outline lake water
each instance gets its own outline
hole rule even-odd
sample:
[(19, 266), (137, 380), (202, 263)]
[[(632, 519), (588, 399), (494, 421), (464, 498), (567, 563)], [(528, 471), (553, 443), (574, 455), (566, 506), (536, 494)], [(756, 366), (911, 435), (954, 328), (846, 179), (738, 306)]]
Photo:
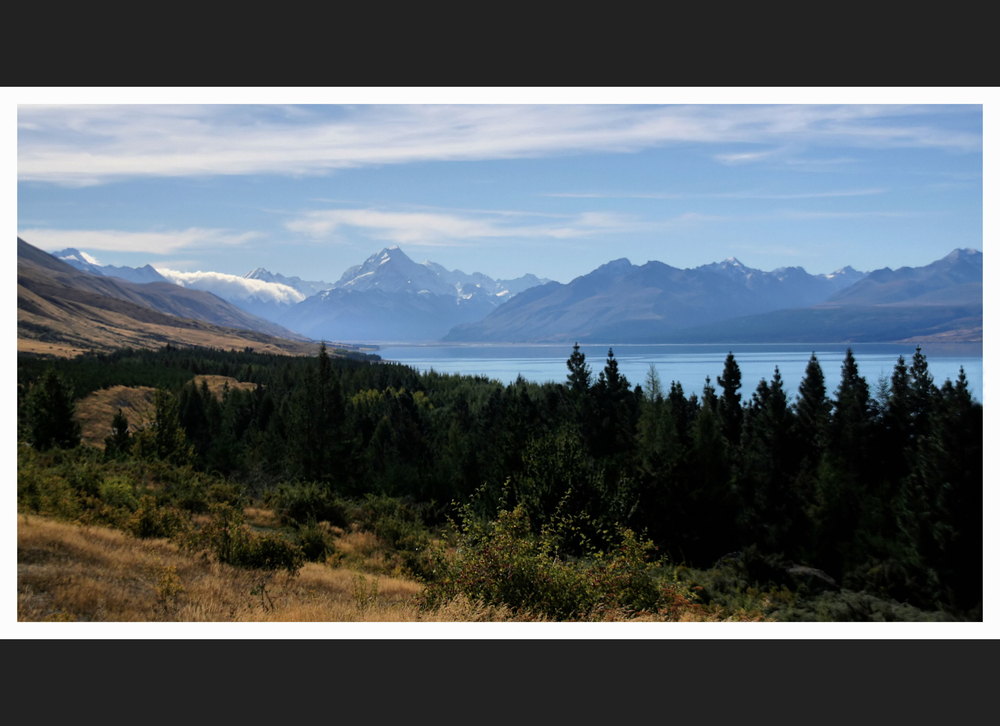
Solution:
[[(770, 381), (777, 365), (790, 399), (794, 398), (811, 354), (815, 352), (824, 374), (828, 395), (832, 396), (839, 383), (847, 345), (617, 345), (613, 347), (619, 370), (632, 385), (644, 383), (650, 364), (655, 365), (665, 391), (677, 380), (687, 394), (701, 394), (706, 376), (710, 376), (713, 384), (722, 373), (725, 357), (732, 350), (742, 375), (742, 392), (746, 400), (762, 378)], [(548, 381), (566, 382), (566, 362), (572, 352), (572, 345), (460, 345), (386, 346), (377, 352), (382, 358), (412, 366), (423, 372), (433, 369), (438, 372), (480, 375), (508, 384), (521, 375), (527, 380), (540, 383)], [(955, 381), (963, 365), (972, 396), (983, 402), (983, 357), (981, 343), (922, 346), (935, 382), (939, 386), (948, 378)], [(852, 348), (861, 375), (865, 377), (873, 391), (881, 374), (889, 377), (900, 354), (910, 365), (915, 347), (909, 344), (852, 344)], [(606, 363), (608, 346), (580, 345), (595, 379)]]

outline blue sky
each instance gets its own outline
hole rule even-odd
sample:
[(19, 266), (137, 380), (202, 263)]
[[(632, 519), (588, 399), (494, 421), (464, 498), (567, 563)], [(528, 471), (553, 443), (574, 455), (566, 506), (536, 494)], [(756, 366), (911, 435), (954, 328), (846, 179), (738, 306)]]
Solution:
[[(397, 244), (417, 262), (429, 259), (450, 268), (508, 279), (528, 272), (566, 282), (620, 256), (639, 264), (655, 259), (677, 267), (691, 267), (733, 257), (763, 270), (798, 265), (815, 275), (850, 264), (860, 270), (929, 264), (957, 247), (983, 249), (983, 105), (941, 105), (927, 94), (857, 91), (858, 103), (840, 103), (844, 93), (675, 93), (714, 102), (682, 105), (608, 102), (637, 99), (637, 93), (564, 92), (326, 93), (87, 92), (24, 94), (17, 108), (17, 230), (26, 241), (47, 250), (77, 246), (104, 264), (157, 266), (183, 271), (205, 270), (242, 275), (258, 266), (289, 276), (331, 281), (381, 248)], [(285, 100), (358, 100), (378, 101), (351, 105), (291, 105)], [(776, 96), (810, 102), (792, 105), (746, 103)], [(33, 105), (53, 100), (96, 100), (105, 105)], [(175, 101), (238, 101), (227, 106)], [(874, 106), (872, 99), (908, 102)], [(644, 98), (670, 100), (662, 91)]]

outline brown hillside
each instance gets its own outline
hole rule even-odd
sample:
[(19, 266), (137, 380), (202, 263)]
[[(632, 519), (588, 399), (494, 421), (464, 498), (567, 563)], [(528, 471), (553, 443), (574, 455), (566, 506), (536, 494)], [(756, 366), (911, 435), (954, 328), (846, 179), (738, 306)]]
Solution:
[[(87, 350), (105, 351), (123, 347), (160, 348), (167, 344), (236, 349), (250, 347), (260, 352), (315, 356), (317, 346), (298, 335), (243, 312), (211, 294), (162, 283), (138, 285), (82, 273), (18, 239), (18, 352), (69, 358)], [(246, 329), (254, 325), (269, 331), (284, 331), (281, 338), (270, 332)]]

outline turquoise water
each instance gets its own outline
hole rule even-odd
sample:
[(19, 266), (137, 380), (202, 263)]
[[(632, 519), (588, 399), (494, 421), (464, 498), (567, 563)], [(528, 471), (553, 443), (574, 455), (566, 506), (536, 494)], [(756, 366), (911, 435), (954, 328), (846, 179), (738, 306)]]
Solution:
[[(650, 365), (655, 365), (665, 391), (672, 381), (678, 381), (687, 393), (701, 393), (707, 375), (714, 382), (722, 372), (726, 355), (732, 350), (741, 371), (744, 397), (749, 396), (762, 378), (772, 380), (775, 366), (779, 368), (787, 395), (794, 398), (811, 354), (815, 351), (826, 380), (828, 395), (832, 395), (839, 382), (847, 345), (622, 345), (613, 347), (620, 373), (624, 374), (632, 385), (644, 383)], [(391, 346), (377, 351), (382, 358), (410, 365), (423, 372), (433, 369), (438, 372), (485, 376), (506, 384), (512, 382), (520, 375), (532, 382), (565, 381), (567, 373), (566, 361), (572, 352), (572, 346), (499, 345), (461, 346)], [(963, 365), (972, 396), (983, 402), (983, 360), (981, 344), (925, 345), (921, 351), (927, 356), (929, 369), (938, 386), (947, 378), (955, 380)], [(897, 359), (902, 354), (909, 366), (915, 347), (908, 344), (853, 344), (852, 348), (860, 373), (874, 390), (880, 375), (890, 376)], [(608, 351), (607, 346), (581, 346), (596, 381), (598, 372), (604, 367)]]

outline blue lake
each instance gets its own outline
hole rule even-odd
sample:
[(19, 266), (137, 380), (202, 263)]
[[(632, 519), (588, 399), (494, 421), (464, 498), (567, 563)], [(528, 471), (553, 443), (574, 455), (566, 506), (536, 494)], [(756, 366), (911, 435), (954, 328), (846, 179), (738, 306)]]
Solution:
[[(829, 396), (839, 384), (847, 344), (765, 345), (617, 345), (612, 347), (620, 370), (632, 385), (644, 383), (650, 365), (654, 365), (666, 391), (673, 380), (679, 382), (687, 394), (701, 394), (707, 375), (714, 383), (722, 371), (725, 358), (732, 351), (741, 370), (744, 398), (749, 396), (762, 378), (772, 380), (776, 365), (780, 371), (787, 395), (794, 398), (811, 354), (815, 352), (825, 376)], [(485, 376), (507, 384), (522, 376), (527, 380), (540, 383), (548, 381), (566, 382), (566, 362), (572, 352), (572, 345), (471, 345), (459, 346), (426, 345), (422, 346), (389, 346), (377, 351), (383, 359), (403, 363), (424, 372), (432, 369), (438, 372)], [(922, 347), (935, 382), (939, 387), (946, 379), (957, 380), (960, 366), (964, 368), (972, 396), (983, 402), (983, 365), (982, 344), (927, 345)], [(909, 344), (851, 344), (860, 374), (866, 378), (873, 392), (880, 376), (889, 376), (900, 354), (910, 365), (915, 347)], [(608, 346), (580, 345), (595, 379), (606, 362)]]

